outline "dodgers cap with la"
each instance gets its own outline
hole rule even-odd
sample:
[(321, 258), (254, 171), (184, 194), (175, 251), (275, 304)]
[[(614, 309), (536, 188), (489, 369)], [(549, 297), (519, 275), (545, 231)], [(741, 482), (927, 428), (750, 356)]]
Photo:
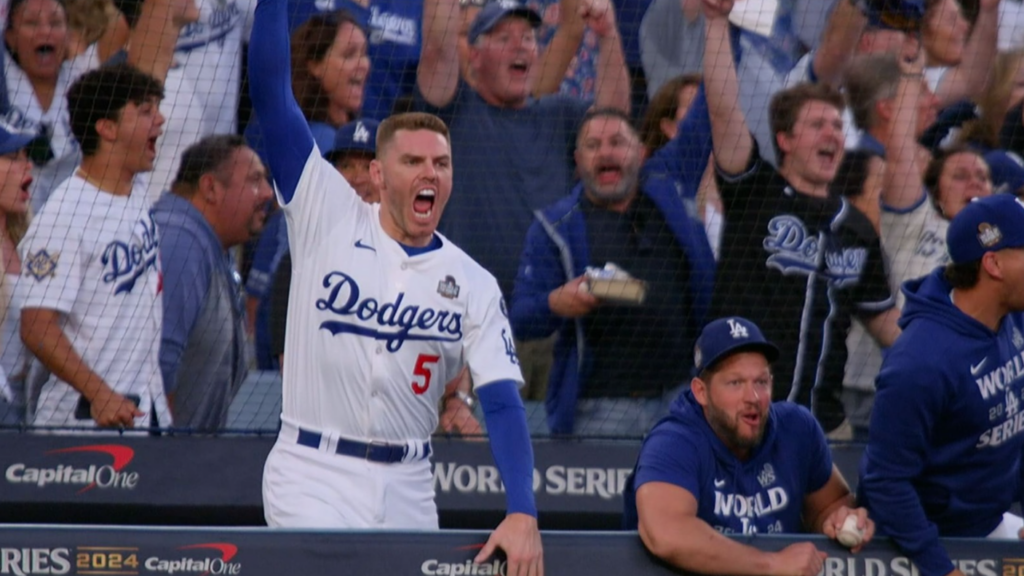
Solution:
[(37, 130), (15, 109), (11, 108), (5, 113), (0, 115), (0, 155), (4, 155), (19, 151), (24, 148), (38, 136)]
[(975, 199), (960, 211), (951, 221), (947, 233), (947, 249), (954, 264), (962, 264), (979, 260), (988, 252), (1024, 247), (1024, 201), (1014, 195), (1005, 193)]
[(985, 154), (984, 158), (990, 169), (993, 193), (1000, 193), (1005, 192), (1016, 193), (1024, 187), (1024, 161), (1015, 153), (1003, 150), (992, 150)]
[(474, 20), (469, 30), (468, 41), (473, 45), (480, 36), (489, 32), (504, 18), (510, 16), (519, 16), (527, 19), (534, 28), (538, 27), (542, 22), (540, 15), (531, 8), (511, 0), (495, 0), (484, 6)]
[(778, 358), (779, 352), (778, 348), (766, 339), (757, 325), (745, 318), (734, 316), (715, 320), (706, 325), (702, 331), (696, 343), (694, 354), (694, 364), (698, 374), (710, 366), (730, 355), (738, 352), (750, 350), (760, 352), (771, 362)]
[(376, 138), (379, 122), (372, 119), (360, 119), (348, 123), (338, 128), (331, 148), (323, 153), (324, 158), (347, 152), (362, 152), (370, 154), (376, 154)]

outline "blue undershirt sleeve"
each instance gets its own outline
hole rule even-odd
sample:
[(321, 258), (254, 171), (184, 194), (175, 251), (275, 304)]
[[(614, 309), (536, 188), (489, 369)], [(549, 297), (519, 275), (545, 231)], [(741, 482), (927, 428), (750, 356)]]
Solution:
[(289, 203), (294, 195), (300, 176), (314, 146), (314, 141), (307, 122), (293, 96), (291, 83), (290, 42), (288, 33), (287, 0), (259, 0), (255, 12), (248, 56), (251, 97), (254, 111), (261, 123), (269, 167), (284, 204)]
[(532, 444), (526, 422), (525, 411), (516, 383), (511, 380), (500, 380), (474, 388), (484, 413), (492, 454), (505, 486), (507, 501), (507, 513), (522, 513), (537, 517), (537, 511), (533, 491), (533, 478), (534, 462)]

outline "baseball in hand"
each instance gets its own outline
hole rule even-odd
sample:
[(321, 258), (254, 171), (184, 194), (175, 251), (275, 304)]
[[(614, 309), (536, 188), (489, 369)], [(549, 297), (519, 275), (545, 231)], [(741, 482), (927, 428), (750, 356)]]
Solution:
[(861, 544), (863, 537), (863, 531), (858, 528), (858, 516), (854, 515), (848, 515), (845, 519), (843, 524), (837, 535), (837, 539), (844, 547), (853, 548)]

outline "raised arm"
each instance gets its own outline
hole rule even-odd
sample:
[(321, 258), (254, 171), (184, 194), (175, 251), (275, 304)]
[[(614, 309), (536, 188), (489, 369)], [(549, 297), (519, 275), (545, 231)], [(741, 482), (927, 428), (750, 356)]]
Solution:
[(853, 3), (846, 0), (841, 0), (835, 4), (819, 46), (814, 50), (813, 71), (818, 81), (837, 88), (840, 86), (843, 73), (849, 61), (854, 55), (861, 35), (868, 20)]
[(417, 83), (419, 91), (428, 103), (437, 107), (446, 106), (454, 97), (459, 82), (458, 43), (458, 29), (459, 15), (458, 0), (423, 0), (423, 43), (417, 73)]
[[(955, 567), (939, 539), (938, 527), (928, 519), (914, 485), (928, 461), (932, 431), (943, 424), (940, 419), (948, 389), (945, 376), (936, 370), (914, 371), (883, 368), (877, 379), (877, 392), (872, 415), (860, 486), (871, 514), (880, 527), (915, 563), (923, 576), (942, 576), (950, 573)], [(907, 366), (916, 360), (908, 359)]]
[(903, 210), (911, 207), (918, 203), (924, 193), (920, 149), (916, 136), (919, 104), (924, 87), (922, 74), (924, 65), (924, 49), (920, 48), (916, 59), (910, 63), (900, 61), (902, 76), (893, 101), (895, 108), (890, 135), (886, 144), (886, 164), (884, 182), (881, 198), (884, 205), (894, 210)]
[(174, 60), (174, 51), (180, 31), (187, 23), (198, 21), (199, 13), (194, 0), (146, 0), (142, 6), (138, 20), (129, 37), (128, 62), (137, 68), (164, 83)]
[(999, 0), (980, 0), (978, 17), (964, 50), (961, 62), (944, 74), (935, 91), (940, 103), (940, 109), (962, 100), (974, 99), (984, 90), (988, 83), (997, 52)]
[(291, 71), (287, 11), (287, 0), (258, 0), (253, 23), (253, 37), (259, 40), (250, 42), (248, 55), (250, 93), (254, 111), (262, 127), (269, 166), (279, 193), (286, 204), (292, 199), (304, 166), (314, 147), (314, 141), (306, 120), (294, 97), (291, 85)]
[(623, 52), (621, 39), (618, 30), (613, 6), (609, 0), (580, 0), (580, 14), (587, 26), (592, 29), (599, 39), (599, 51), (596, 69), (595, 90), (595, 106), (599, 108), (609, 107), (618, 109), (628, 114), (630, 110), (630, 82)]
[(578, 51), (583, 39), (586, 27), (580, 13), (580, 0), (559, 0), (559, 21), (555, 32), (541, 56), (539, 68), (540, 72), (534, 86), (533, 96), (537, 98), (558, 92), (567, 70), (572, 60)]
[(753, 140), (739, 101), (739, 88), (731, 43), (728, 16), (733, 6), (733, 0), (702, 0), (706, 22), (706, 39), (703, 65), (706, 94), (715, 95), (708, 99), (714, 153), (718, 167), (727, 174), (740, 174), (749, 165), (754, 148)]

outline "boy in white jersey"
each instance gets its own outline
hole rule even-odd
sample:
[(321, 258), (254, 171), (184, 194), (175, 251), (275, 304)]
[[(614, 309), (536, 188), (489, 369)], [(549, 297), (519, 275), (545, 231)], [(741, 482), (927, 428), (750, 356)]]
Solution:
[(162, 317), (161, 296), (162, 278), (158, 254), (159, 235), (141, 191), (145, 186), (138, 174), (151, 171), (164, 119), (158, 109), (163, 92), (158, 81), (126, 64), (93, 70), (77, 81), (67, 93), (71, 128), (82, 149), (84, 159), (74, 175), (59, 186), (31, 226), (19, 247), (26, 274), (34, 280), (22, 310), (21, 336), (26, 346), (52, 374), (36, 395), (31, 423), (36, 426), (123, 427), (169, 426), (171, 419), (161, 381), (158, 359)]

